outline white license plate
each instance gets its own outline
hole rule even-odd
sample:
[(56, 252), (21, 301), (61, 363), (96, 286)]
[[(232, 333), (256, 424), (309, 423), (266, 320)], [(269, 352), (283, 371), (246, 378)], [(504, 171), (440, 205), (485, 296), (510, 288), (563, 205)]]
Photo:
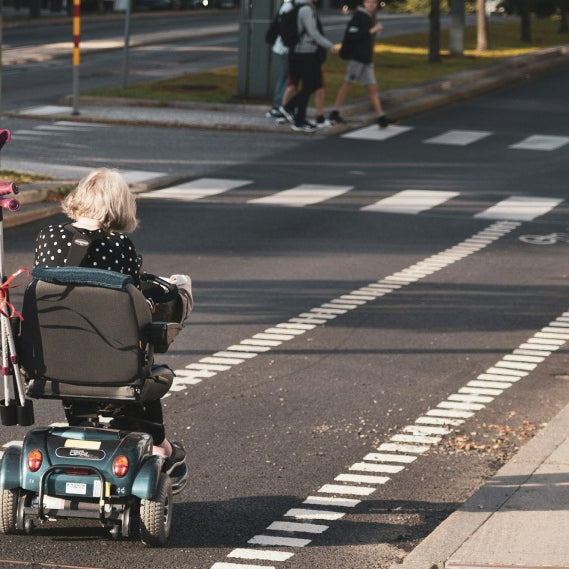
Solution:
[(77, 494), (86, 495), (87, 491), (87, 484), (84, 483), (68, 482), (66, 484), (66, 493), (71, 494)]

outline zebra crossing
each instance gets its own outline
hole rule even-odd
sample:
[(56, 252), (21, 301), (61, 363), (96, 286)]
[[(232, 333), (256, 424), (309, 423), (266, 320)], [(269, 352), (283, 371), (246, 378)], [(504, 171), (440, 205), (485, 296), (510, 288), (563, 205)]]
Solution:
[[(452, 129), (422, 140), (423, 144), (467, 147), (497, 134), (492, 131)], [(558, 150), (569, 144), (569, 137), (565, 136), (538, 134), (531, 134), (514, 143), (507, 146), (508, 149), (517, 150), (544, 151), (553, 151)], [(355, 140), (378, 141), (385, 141), (411, 131), (415, 128), (408, 126), (392, 125), (385, 129), (378, 129), (376, 125), (361, 128), (342, 135), (342, 138)]]
[[(85, 132), (97, 129), (109, 128), (110, 125), (95, 123), (85, 123), (74, 121), (68, 121), (63, 120), (52, 123), (52, 124), (38, 125), (28, 129), (16, 129), (11, 131), (12, 138), (16, 141), (24, 141), (28, 142), (43, 137), (63, 136), (71, 132)], [(48, 107), (51, 109), (60, 108), (58, 107)]]
[[(227, 194), (232, 202), (256, 205), (291, 207), (305, 207), (323, 205), (330, 207), (334, 205), (334, 200), (358, 189), (354, 186), (334, 185), (302, 184), (270, 194), (242, 200), (239, 193), (234, 191), (254, 184), (253, 180), (242, 180), (218, 178), (201, 178), (192, 181), (158, 190), (138, 194), (139, 198), (151, 200), (163, 199), (187, 202), (204, 201), (214, 196), (218, 197)], [(370, 204), (351, 206), (363, 212), (389, 213), (393, 214), (416, 215), (435, 210), (439, 213), (444, 213), (444, 207), (460, 197), (462, 192), (414, 189), (406, 189), (380, 199)], [(563, 203), (565, 199), (552, 197), (510, 196), (493, 203), (481, 210), (471, 212), (472, 218), (518, 221), (530, 221), (548, 214)], [(267, 190), (258, 190), (264, 194)]]
[[(59, 120), (49, 125), (41, 125), (28, 129), (21, 129), (11, 132), (15, 140), (24, 140), (28, 141), (50, 135), (64, 135), (69, 132), (102, 128), (111, 128), (113, 125), (88, 122)], [(499, 133), (484, 130), (456, 129), (451, 129), (422, 140), (422, 144), (466, 147), (491, 137)], [(387, 128), (379, 130), (375, 124), (342, 134), (339, 138), (346, 139), (379, 142), (385, 141), (419, 129), (413, 126), (403, 125), (391, 125)], [(511, 150), (550, 151), (556, 151), (569, 144), (569, 136), (565, 136), (541, 134), (531, 134), (507, 146)], [(46, 105), (25, 110), (27, 115), (41, 118), (66, 112), (69, 108), (55, 105)]]

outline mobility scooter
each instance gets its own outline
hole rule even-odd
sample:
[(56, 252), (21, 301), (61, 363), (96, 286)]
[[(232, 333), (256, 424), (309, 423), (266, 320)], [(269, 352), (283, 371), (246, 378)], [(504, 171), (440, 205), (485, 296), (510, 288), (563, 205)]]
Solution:
[[(4, 398), (0, 403), (1, 424), (26, 426), (34, 423), (32, 399), (57, 399), (63, 402), (69, 425), (34, 428), (27, 433), (22, 446), (8, 446), (0, 462), (0, 533), (32, 532), (35, 525), (50, 521), (78, 518), (98, 520), (114, 538), (140, 539), (147, 546), (164, 546), (170, 533), (172, 516), (172, 496), (183, 490), (188, 480), (186, 464), (180, 465), (181, 473), (163, 473), (163, 458), (152, 454), (153, 442), (149, 434), (113, 428), (113, 419), (124, 405), (135, 406), (158, 399), (167, 393), (173, 381), (173, 373), (168, 367), (154, 364), (154, 353), (164, 353), (182, 327), (176, 322), (153, 322), (151, 300), (136, 287), (129, 276), (111, 271), (79, 267), (57, 268), (35, 268), (25, 291), (21, 315), (7, 300), (8, 285), (0, 289), (0, 316), (2, 327)], [(163, 279), (151, 277), (154, 300), (171, 296), (174, 287)]]

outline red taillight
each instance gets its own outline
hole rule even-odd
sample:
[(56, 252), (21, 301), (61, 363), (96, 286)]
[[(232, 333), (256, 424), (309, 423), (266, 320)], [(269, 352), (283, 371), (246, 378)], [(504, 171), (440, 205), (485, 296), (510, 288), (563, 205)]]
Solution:
[(28, 454), (27, 461), (28, 467), (31, 472), (36, 472), (41, 467), (43, 459), (42, 453), (38, 449), (34, 449)]
[(113, 471), (116, 477), (121, 477), (125, 476), (128, 471), (129, 466), (129, 462), (127, 457), (123, 455), (119, 455), (113, 462)]

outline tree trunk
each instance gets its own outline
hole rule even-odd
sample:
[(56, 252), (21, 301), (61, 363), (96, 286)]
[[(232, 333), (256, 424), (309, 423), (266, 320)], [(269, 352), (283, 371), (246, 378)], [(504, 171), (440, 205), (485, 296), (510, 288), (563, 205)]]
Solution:
[(476, 8), (477, 12), (477, 51), (487, 51), (489, 47), (488, 44), (488, 24), (486, 14), (486, 6), (485, 0), (477, 0)]
[(431, 0), (431, 8), (429, 16), (430, 23), (429, 40), (429, 63), (438, 63), (441, 61), (440, 54), (440, 0)]
[(559, 4), (561, 19), (559, 33), (569, 33), (569, 4), (568, 0), (559, 0)]
[(465, 14), (465, 9), (464, 0), (449, 0), (450, 13), (449, 36), (449, 50), (451, 56), (462, 56), (464, 52)]
[(530, 0), (518, 0), (520, 12), (521, 20), (521, 41), (526, 42), (531, 42), (530, 15)]

